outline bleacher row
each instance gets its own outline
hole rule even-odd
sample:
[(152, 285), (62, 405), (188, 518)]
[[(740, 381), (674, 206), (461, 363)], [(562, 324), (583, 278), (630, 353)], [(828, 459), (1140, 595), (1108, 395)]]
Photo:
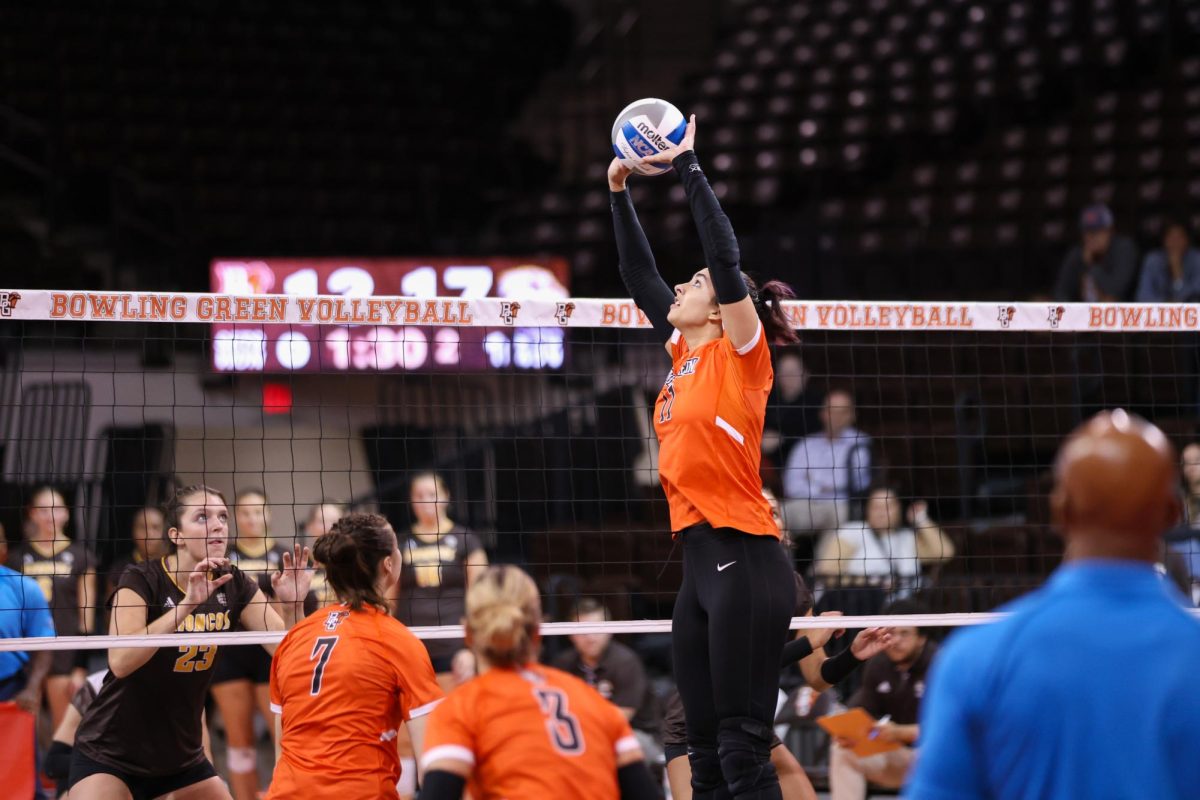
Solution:
[[(1200, 184), (1193, 175), (1200, 164), (1200, 60), (1191, 55), (1200, 36), (1200, 3), (1195, 0), (1056, 0), (999, 4), (886, 0), (867, 2), (733, 2), (711, 64), (672, 99), (701, 120), (698, 141), (708, 174), (745, 242), (760, 238), (761, 268), (786, 263), (806, 291), (868, 292), (874, 296), (945, 297), (1041, 288), (1075, 234), (1078, 209), (1096, 199), (1111, 203), (1121, 229), (1154, 242), (1166, 217), (1191, 215), (1194, 227), (1200, 227)], [(599, 150), (590, 170), (512, 208), (503, 216), (517, 243), (611, 254), (603, 176), (605, 153)], [(653, 243), (689, 242), (692, 226), (681, 191), (660, 181), (636, 186), (633, 194)], [(841, 268), (853, 276), (840, 282), (819, 267)]]

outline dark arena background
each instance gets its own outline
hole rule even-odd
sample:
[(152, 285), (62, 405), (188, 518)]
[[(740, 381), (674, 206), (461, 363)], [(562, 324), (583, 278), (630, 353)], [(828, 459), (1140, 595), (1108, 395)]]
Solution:
[[(202, 482), (224, 492), (242, 559), (275, 545), (310, 544), (347, 511), (381, 512), (397, 531), (414, 584), (401, 586), (394, 613), (432, 643), (461, 621), (464, 575), (486, 562), (517, 564), (536, 579), (548, 624), (542, 660), (567, 664), (597, 633), (633, 655), (620, 672), (591, 678), (601, 693), (637, 710), (632, 721), (666, 798), (660, 720), (673, 686), (669, 625), (683, 570), (659, 479), (654, 407), (671, 363), (620, 279), (606, 176), (614, 117), (636, 98), (661, 97), (697, 119), (696, 153), (738, 236), (745, 271), (795, 288), (786, 312), (801, 341), (773, 348), (774, 376), (761, 449), (762, 485), (777, 498), (792, 561), (814, 593), (815, 609), (859, 616), (932, 613), (929, 643), (1041, 585), (1063, 557), (1049, 508), (1055, 456), (1069, 431), (1100, 409), (1122, 407), (1159, 425), (1180, 452), (1185, 517), (1167, 539), (1160, 566), (1187, 599), (1200, 598), (1200, 248), (1200, 0), (626, 0), (109, 2), (0, 2), (0, 517), (11, 567), (36, 579), (52, 609), (58, 637), (108, 634), (107, 601), (126, 565), (166, 553), (162, 525), (146, 515), (184, 486)], [(783, 670), (777, 731), (822, 796), (844, 797), (821, 716), (859, 703), (861, 672), (823, 693), (809, 688), (795, 664)], [(686, 281), (705, 261), (682, 184), (672, 175), (630, 178), (630, 192), (667, 284)], [(273, 725), (248, 698), (237, 734), (215, 689), (206, 706), (214, 763), (238, 800), (267, 791), (274, 766)], [(25, 650), (55, 649), (36, 728), (42, 752), (86, 674), (106, 669), (106, 642), (37, 640)], [(253, 761), (232, 779), (230, 760), (250, 743)]]

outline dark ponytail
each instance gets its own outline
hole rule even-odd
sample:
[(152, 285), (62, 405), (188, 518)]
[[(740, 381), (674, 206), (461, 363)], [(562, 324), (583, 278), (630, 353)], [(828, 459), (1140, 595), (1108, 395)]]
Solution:
[(799, 341), (799, 337), (788, 318), (785, 310), (782, 305), (782, 301), (794, 299), (796, 295), (793, 289), (786, 283), (776, 280), (771, 280), (759, 287), (753, 279), (743, 272), (742, 276), (769, 343), (782, 344), (791, 344)]
[(378, 514), (355, 512), (343, 516), (324, 534), (317, 538), (313, 550), (314, 559), (323, 567), (327, 580), (340, 600), (356, 611), (369, 604), (387, 610), (387, 601), (376, 590), (376, 580), (380, 561), (394, 553), (395, 537), (387, 520)]

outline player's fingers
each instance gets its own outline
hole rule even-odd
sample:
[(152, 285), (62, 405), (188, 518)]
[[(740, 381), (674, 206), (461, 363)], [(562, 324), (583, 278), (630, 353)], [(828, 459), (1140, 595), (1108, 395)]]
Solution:
[(311, 548), (307, 546), (297, 547), (299, 558), (299, 565), (301, 569), (310, 569), (313, 565)]
[(642, 159), (642, 163), (659, 164), (669, 164), (677, 153), (673, 150), (663, 151)]
[(224, 574), (215, 579), (212, 583), (214, 590), (232, 581), (234, 576), (231, 574)]

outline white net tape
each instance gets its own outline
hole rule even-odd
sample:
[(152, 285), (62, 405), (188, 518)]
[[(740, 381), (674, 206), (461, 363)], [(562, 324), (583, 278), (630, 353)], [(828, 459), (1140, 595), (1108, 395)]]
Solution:
[[(571, 328), (625, 328), (650, 327), (647, 320), (630, 300), (590, 298), (512, 299), (447, 297), (423, 299), (400, 296), (345, 297), (341, 296), (238, 295), (196, 293), (55, 291), (0, 289), (0, 318), (92, 322), (123, 321), (306, 325), (406, 325), (467, 327), (556, 326)], [(795, 327), (803, 330), (1128, 332), (1133, 331), (1182, 332), (1200, 329), (1200, 306), (1192, 304), (1133, 304), (996, 302), (791, 301), (784, 304)]]
[[(69, 637), (0, 639), (0, 651), (106, 649), (112, 647), (164, 647), (194, 645), (256, 645), (281, 641), (285, 632), (230, 632), (226, 633), (110, 636), (73, 636)], [(791, 623), (792, 630), (815, 629), (858, 629), (870, 627), (940, 627), (951, 628), (988, 624), (1008, 616), (1001, 612), (898, 615), (794, 617)], [(617, 634), (665, 633), (671, 630), (671, 620), (643, 620), (639, 621), (546, 623), (541, 626), (542, 636), (600, 633)], [(411, 631), (421, 639), (457, 639), (463, 637), (463, 626), (443, 626), (415, 627)], [(1200, 609), (1193, 609), (1189, 611), (1200, 620)]]

